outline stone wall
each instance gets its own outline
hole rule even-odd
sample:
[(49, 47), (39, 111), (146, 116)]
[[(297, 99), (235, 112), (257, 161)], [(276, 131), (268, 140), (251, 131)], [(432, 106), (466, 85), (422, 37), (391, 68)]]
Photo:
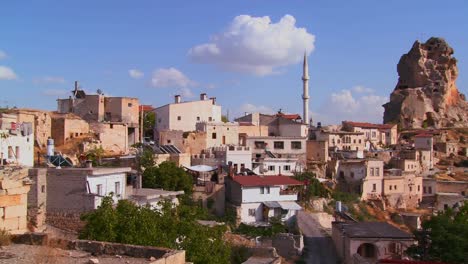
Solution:
[(115, 243), (86, 240), (69, 240), (53, 238), (43, 233), (30, 233), (22, 235), (14, 236), (12, 239), (13, 242), (19, 244), (23, 244), (47, 246), (69, 250), (78, 250), (88, 252), (95, 256), (106, 255), (112, 256), (119, 255), (123, 255), (137, 258), (154, 259), (147, 262), (150, 264), (185, 264), (185, 251), (159, 247), (143, 246)]
[(102, 123), (94, 122), (90, 124), (90, 128), (96, 135), (103, 149), (107, 152), (118, 154), (128, 154), (128, 130), (127, 125), (123, 124), (115, 123)]
[(31, 189), (28, 194), (28, 218), (31, 224), (31, 228), (34, 230), (36, 229), (40, 229), (44, 226), (46, 219), (47, 191), (47, 181), (46, 179), (47, 169), (43, 168), (42, 169), (36, 168), (29, 170), (29, 177), (32, 181)]
[(28, 178), (27, 179), (28, 173), (27, 169), (19, 168), (10, 168), (6, 167), (1, 169), (0, 176), (0, 230), (4, 229), (12, 233), (21, 233), (27, 231), (27, 195), (30, 189), (30, 182)]

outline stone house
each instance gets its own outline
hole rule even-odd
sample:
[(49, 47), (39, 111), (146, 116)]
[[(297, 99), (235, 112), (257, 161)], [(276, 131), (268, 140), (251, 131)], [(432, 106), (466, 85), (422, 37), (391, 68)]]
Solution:
[(383, 161), (374, 159), (350, 159), (346, 160), (337, 160), (336, 171), (333, 178), (337, 180), (340, 190), (358, 194), (359, 194), (362, 200), (375, 199), (382, 199), (383, 178), (384, 172), (383, 165)]
[(406, 208), (404, 209), (414, 208), (418, 207), (422, 201), (423, 195), (423, 177), (412, 172), (403, 171), (398, 169), (392, 169), (388, 170), (385, 170), (384, 174), (383, 183), (383, 194), (384, 200), (387, 205), (393, 208)]
[[(75, 89), (72, 94), (68, 99), (58, 99), (57, 102), (58, 106), (56, 111), (60, 114), (72, 113), (80, 117), (92, 125), (93, 123), (104, 124), (108, 126), (116, 125), (117, 126), (124, 126), (126, 130), (126, 148), (140, 141), (139, 130), (139, 101), (137, 98), (125, 97), (112, 97), (106, 96), (101, 93), (95, 94), (87, 94), (82, 90), (78, 88), (78, 83), (75, 81)], [(104, 133), (105, 136), (112, 136), (114, 130), (109, 130), (108, 133)], [(94, 125), (96, 127), (100, 127), (101, 131), (105, 126)], [(120, 134), (115, 136), (120, 137), (121, 133)]]
[(440, 153), (447, 157), (451, 155), (458, 155), (459, 148), (457, 142), (440, 142), (436, 143), (434, 148), (436, 152)]
[(370, 141), (376, 148), (380, 145), (392, 145), (397, 144), (398, 136), (397, 124), (374, 124), (362, 122), (343, 121), (342, 126), (343, 130), (353, 132), (360, 132), (364, 133), (366, 140)]
[(369, 148), (366, 145), (366, 140), (363, 132), (334, 131), (318, 130), (315, 133), (316, 140), (323, 141), (328, 141), (328, 147), (334, 150), (362, 151)]
[(77, 138), (89, 135), (90, 127), (87, 121), (74, 114), (64, 114), (52, 113), (51, 132), (51, 136), (54, 140), (55, 145), (59, 146), (63, 145), (73, 138)]
[(223, 146), (228, 145), (235, 145), (235, 146), (239, 144), (239, 134), (238, 130), (239, 126), (238, 123), (226, 122), (227, 123), (221, 122), (200, 122), (196, 124), (196, 131), (206, 133), (206, 146), (207, 148)]
[(416, 242), (412, 235), (397, 228), (385, 222), (332, 222), (332, 238), (339, 257), (344, 264), (367, 263), (375, 263), (379, 260), (384, 259), (402, 259), (405, 255), (405, 250), (410, 246)]
[(134, 135), (128, 135), (128, 125), (124, 123), (117, 123), (97, 122), (93, 122), (89, 124), (90, 130), (96, 136), (99, 141), (100, 146), (106, 151), (115, 153), (120, 154), (124, 154), (128, 153), (130, 146), (132, 146), (134, 141)]
[(329, 160), (329, 145), (328, 141), (324, 140), (323, 141), (317, 140), (307, 140), (306, 145), (306, 155), (307, 161), (311, 161), (326, 162)]

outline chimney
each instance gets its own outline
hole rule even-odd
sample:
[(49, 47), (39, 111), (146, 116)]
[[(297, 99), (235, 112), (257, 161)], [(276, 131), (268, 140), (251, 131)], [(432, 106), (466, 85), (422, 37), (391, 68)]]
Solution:
[(213, 105), (217, 104), (216, 103), (216, 97), (211, 97), (210, 100), (211, 100)]
[(207, 100), (207, 94), (205, 93), (201, 93), (200, 96), (200, 100), (205, 101), (203, 100)]
[(181, 102), (181, 96), (180, 95), (176, 95), (174, 96), (175, 100), (176, 105), (177, 104)]

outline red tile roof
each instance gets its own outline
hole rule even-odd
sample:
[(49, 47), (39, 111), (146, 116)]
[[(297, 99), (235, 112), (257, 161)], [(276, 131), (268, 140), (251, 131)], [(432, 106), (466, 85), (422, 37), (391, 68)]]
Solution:
[(140, 105), (139, 107), (139, 111), (149, 112), (150, 111), (154, 109), (152, 106), (153, 105)]
[(278, 118), (280, 116), (287, 119), (294, 120), (301, 119), (301, 116), (298, 114), (287, 114), (279, 113), (277, 114)]
[(343, 124), (344, 124), (355, 127), (367, 128), (384, 129), (390, 129), (394, 127), (396, 125), (394, 124), (375, 124), (363, 122), (344, 121), (343, 120)]
[(300, 181), (296, 180), (291, 177), (285, 176), (235, 176), (234, 175), (233, 180), (238, 183), (242, 186), (250, 187), (259, 186), (269, 186), (290, 185), (303, 185), (304, 183)]

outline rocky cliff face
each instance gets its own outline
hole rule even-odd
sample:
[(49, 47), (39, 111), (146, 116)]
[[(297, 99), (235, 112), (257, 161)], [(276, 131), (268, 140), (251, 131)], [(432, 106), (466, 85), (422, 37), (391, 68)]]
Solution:
[(399, 76), (398, 82), (394, 90), (391, 94), (389, 102), (383, 105), (385, 109), (384, 116), (384, 123), (394, 123), (399, 124), (402, 129), (432, 127), (436, 128), (447, 127), (466, 127), (468, 119), (468, 104), (465, 100), (465, 96), (458, 91), (455, 82), (458, 75), (457, 60), (451, 55), (455, 52), (444, 39), (432, 37), (424, 43), (416, 41), (410, 51), (402, 56), (398, 64), (397, 69)]

